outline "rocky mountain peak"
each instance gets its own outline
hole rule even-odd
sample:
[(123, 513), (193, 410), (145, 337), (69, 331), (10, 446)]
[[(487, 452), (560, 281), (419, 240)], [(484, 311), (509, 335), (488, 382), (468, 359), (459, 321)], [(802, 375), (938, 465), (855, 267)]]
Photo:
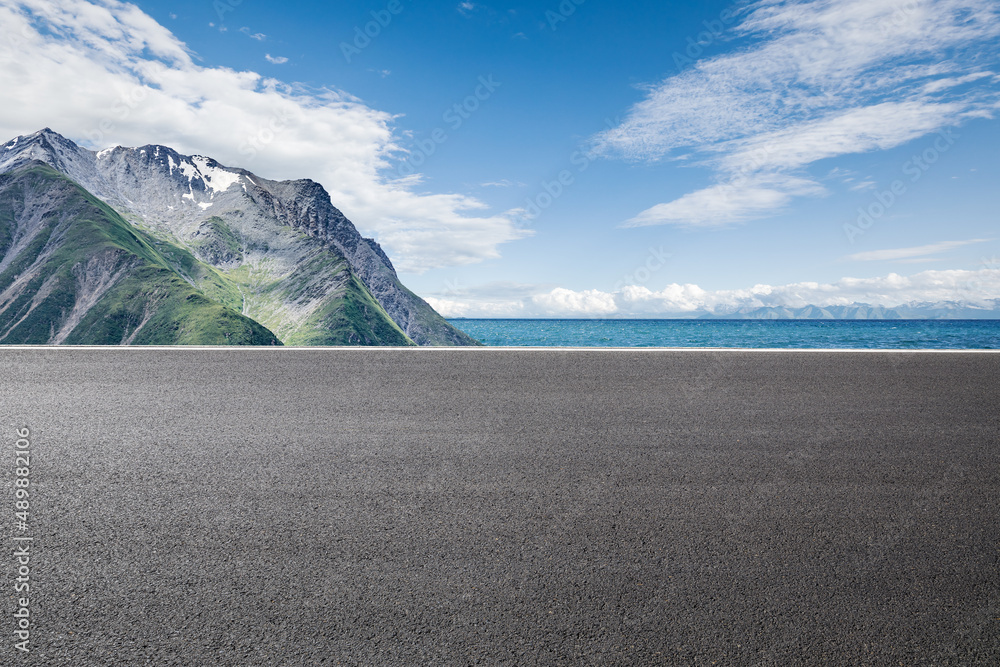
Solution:
[[(95, 152), (83, 148), (48, 128), (33, 134), (19, 137), (0, 146), (0, 174), (38, 159), (62, 173), (111, 206), (133, 225), (181, 246), (223, 271), (238, 271), (239, 279), (252, 281), (242, 291), (261, 290), (261, 308), (271, 319), (264, 324), (280, 332), (283, 326), (300, 328), (313, 312), (343, 288), (343, 280), (334, 278), (337, 261), (344, 261), (388, 317), (417, 344), (474, 344), (472, 340), (450, 325), (427, 304), (403, 287), (388, 256), (375, 240), (363, 238), (350, 220), (335, 206), (324, 186), (312, 180), (273, 181), (243, 169), (228, 167), (205, 155), (184, 155), (167, 146), (153, 144), (132, 148), (116, 146)], [(329, 263), (317, 264), (317, 253), (329, 253)], [(304, 283), (298, 286), (278, 289), (288, 281)], [(252, 309), (255, 301), (251, 298), (243, 308)]]

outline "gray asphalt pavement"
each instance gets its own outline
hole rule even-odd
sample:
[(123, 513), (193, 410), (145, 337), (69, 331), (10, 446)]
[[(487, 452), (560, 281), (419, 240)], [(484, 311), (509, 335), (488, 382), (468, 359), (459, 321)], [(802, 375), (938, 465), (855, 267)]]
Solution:
[[(0, 654), (1, 665), (1000, 665), (1000, 354), (719, 351), (0, 349), (0, 416), (4, 502), (0, 523), (4, 602)], [(16, 649), (20, 602), (16, 537), (30, 537), (29, 654)], [(30, 428), (30, 511), (24, 528), (15, 515), (17, 428)]]

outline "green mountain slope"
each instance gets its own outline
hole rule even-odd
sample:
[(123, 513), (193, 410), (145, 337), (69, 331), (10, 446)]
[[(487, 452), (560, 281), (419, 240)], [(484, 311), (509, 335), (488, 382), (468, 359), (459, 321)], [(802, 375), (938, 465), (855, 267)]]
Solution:
[(333, 248), (314, 244), (305, 233), (287, 226), (269, 231), (274, 244), (309, 242), (310, 248), (291, 268), (279, 266), (262, 242), (251, 240), (231, 227), (223, 217), (212, 216), (200, 224), (192, 240), (187, 242), (177, 239), (171, 246), (178, 250), (186, 246), (210, 273), (226, 281), (227, 289), (222, 289), (210, 281), (195, 283), (208, 294), (267, 327), (286, 345), (319, 346), (324, 345), (409, 346), (416, 345), (391, 318), (353, 271), (346, 259)]
[(184, 251), (155, 240), (128, 224), (114, 211), (67, 178), (43, 163), (35, 163), (0, 176), (0, 344), (164, 344), (221, 344), (272, 345), (281, 343), (269, 330), (223, 303), (223, 298), (234, 290), (225, 278)]
[[(208, 157), (182, 155), (167, 146), (115, 147), (94, 153), (47, 129), (0, 144), (0, 173), (10, 172), (44, 162), (98, 199), (126, 221), (146, 245), (144, 258), (172, 272), (210, 299), (266, 327), (284, 344), (317, 345), (478, 345), (402, 284), (390, 260), (375, 240), (362, 237), (353, 223), (334, 207), (329, 192), (312, 180), (272, 181), (239, 168), (229, 168)], [(69, 336), (61, 325), (51, 339), (62, 342)]]

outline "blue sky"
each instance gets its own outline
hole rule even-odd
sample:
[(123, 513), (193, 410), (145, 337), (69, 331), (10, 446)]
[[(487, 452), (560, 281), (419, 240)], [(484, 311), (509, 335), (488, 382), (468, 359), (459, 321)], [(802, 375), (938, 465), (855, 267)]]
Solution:
[(406, 284), (448, 316), (653, 316), (743, 305), (881, 303), (952, 300), (980, 303), (1000, 296), (1000, 164), (1000, 9), (993, 0), (822, 0), (810, 2), (438, 2), (391, 1), (266, 3), (253, 0), (112, 2), (0, 0), (0, 28), (13, 38), (0, 47), (0, 81), (7, 102), (0, 111), (1, 140), (49, 126), (90, 148), (161, 143), (274, 178), (314, 178), (330, 190), (335, 205), (386, 248)]

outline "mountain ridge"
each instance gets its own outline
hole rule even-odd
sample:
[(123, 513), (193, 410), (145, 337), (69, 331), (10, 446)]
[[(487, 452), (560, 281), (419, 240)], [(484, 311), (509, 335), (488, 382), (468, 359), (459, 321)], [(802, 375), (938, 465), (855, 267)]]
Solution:
[[(274, 334), (256, 322), (206, 296), (178, 275), (155, 247), (153, 240), (66, 176), (42, 162), (30, 162), (0, 175), (0, 344), (209, 344), (280, 345)], [(215, 278), (204, 275), (206, 284)]]
[[(134, 148), (114, 147), (92, 152), (47, 128), (33, 134), (18, 137), (0, 146), (0, 174), (35, 161), (43, 162), (72, 179), (135, 226), (163, 242), (180, 247), (221, 273), (241, 295), (238, 311), (272, 330), (286, 344), (373, 344), (474, 345), (478, 343), (448, 323), (430, 305), (402, 285), (388, 256), (373, 239), (364, 238), (331, 200), (323, 186), (308, 179), (275, 182), (243, 169), (226, 167), (208, 156), (185, 156), (171, 148), (154, 144)], [(357, 331), (347, 331), (357, 317)]]

